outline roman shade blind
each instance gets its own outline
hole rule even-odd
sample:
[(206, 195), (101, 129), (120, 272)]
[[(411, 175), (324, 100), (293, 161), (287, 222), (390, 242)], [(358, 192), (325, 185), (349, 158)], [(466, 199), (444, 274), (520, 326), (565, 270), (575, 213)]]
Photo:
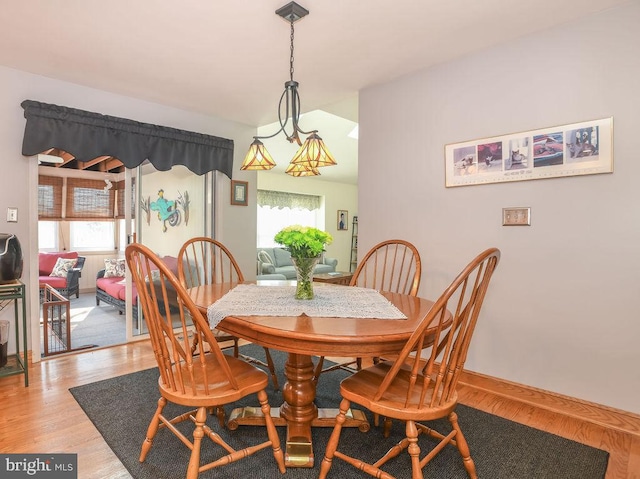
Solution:
[[(125, 219), (125, 196), (126, 192), (125, 187), (125, 181), (123, 180), (115, 183), (116, 187), (116, 198), (117, 212), (116, 217), (120, 219)], [(131, 197), (131, 217), (135, 219), (135, 179), (134, 177), (132, 187), (129, 193)]]
[(26, 123), (22, 149), (22, 155), (33, 156), (51, 148), (62, 149), (72, 154), (80, 161), (88, 161), (97, 157), (107, 155), (117, 158), (128, 168), (135, 168), (147, 159), (157, 170), (166, 171), (175, 165), (182, 165), (198, 175), (217, 170), (231, 178), (233, 162), (233, 140), (161, 126), (50, 104), (25, 99), (22, 103)]
[(69, 220), (98, 220), (113, 219), (115, 216), (115, 188), (105, 189), (105, 181), (77, 178), (67, 178), (66, 211), (65, 218)]
[(62, 219), (62, 200), (63, 178), (39, 175), (38, 194), (38, 215), (40, 220), (58, 220)]

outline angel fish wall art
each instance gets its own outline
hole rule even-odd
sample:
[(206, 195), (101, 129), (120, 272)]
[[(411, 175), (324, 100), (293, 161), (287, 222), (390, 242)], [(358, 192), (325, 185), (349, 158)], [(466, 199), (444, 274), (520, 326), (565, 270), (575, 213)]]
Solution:
[(148, 203), (148, 210), (144, 204), (143, 208), (146, 212), (150, 211), (157, 211), (158, 220), (162, 222), (163, 232), (168, 230), (167, 224), (172, 227), (178, 226), (184, 217), (185, 226), (188, 225), (189, 215), (189, 206), (190, 202), (187, 190), (183, 193), (178, 192), (178, 197), (175, 201), (165, 198), (165, 193), (163, 189), (158, 190), (158, 197), (156, 201)]

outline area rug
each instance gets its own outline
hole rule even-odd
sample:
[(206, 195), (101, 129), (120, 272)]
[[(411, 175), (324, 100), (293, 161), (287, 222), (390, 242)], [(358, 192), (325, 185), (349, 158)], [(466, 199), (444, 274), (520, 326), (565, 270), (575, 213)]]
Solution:
[[(480, 479), (604, 479), (608, 461), (608, 452), (587, 446), (459, 404), (457, 408), (460, 424), (468, 441)], [(156, 368), (142, 371), (69, 389), (72, 394), (134, 479), (184, 478), (190, 451), (169, 431), (160, 430), (144, 463), (138, 461), (141, 445), (158, 399)], [(233, 479), (250, 476), (255, 479), (288, 478), (315, 478), (332, 428), (313, 428), (315, 468), (288, 468), (284, 477), (277, 469), (270, 448), (258, 452), (250, 458), (203, 473), (200, 478)], [(344, 450), (364, 459), (378, 458), (402, 437), (403, 427), (399, 421), (394, 421), (390, 438), (384, 439), (380, 428), (373, 427), (365, 434), (355, 428), (343, 429), (340, 445)], [(425, 478), (445, 479), (468, 478), (456, 448), (448, 445), (424, 470)], [(319, 407), (337, 408), (339, 401), (339, 382), (349, 373), (335, 370), (320, 377), (316, 402)], [(220, 430), (216, 419), (212, 417), (208, 424), (221, 434), (234, 448), (264, 440), (266, 433), (262, 427), (240, 426), (236, 431)], [(384, 466), (385, 470), (398, 478), (411, 478), (411, 469), (408, 454), (404, 453)], [(371, 477), (335, 458), (328, 478), (343, 479)], [(281, 385), (286, 383), (282, 373), (287, 354), (272, 350)], [(202, 462), (220, 456), (219, 449), (203, 440)], [(268, 390), (270, 405), (279, 406), (282, 402), (282, 393), (273, 391), (271, 384)], [(259, 346), (242, 346), (243, 353), (257, 358), (264, 354)], [(258, 404), (254, 395), (226, 408), (227, 417), (235, 406)], [(448, 422), (437, 421), (433, 425), (442, 432), (448, 431)], [(420, 442), (423, 452), (434, 442), (425, 436)], [(169, 404), (164, 411), (178, 412), (182, 409)], [(285, 439), (285, 428), (278, 428), (283, 444)], [(186, 423), (185, 433), (191, 437), (192, 426)]]

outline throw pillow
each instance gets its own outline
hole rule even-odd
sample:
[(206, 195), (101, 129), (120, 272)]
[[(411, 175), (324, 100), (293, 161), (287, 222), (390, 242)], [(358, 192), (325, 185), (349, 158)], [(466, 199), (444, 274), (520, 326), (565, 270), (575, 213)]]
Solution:
[(77, 262), (77, 258), (72, 259), (58, 258), (49, 276), (56, 277), (61, 277), (66, 278), (69, 270), (75, 266)]
[(266, 251), (262, 250), (258, 253), (258, 260), (263, 264), (274, 264), (274, 263), (270, 256)]
[(104, 261), (105, 267), (105, 271), (104, 278), (115, 277), (125, 277), (125, 259), (105, 259)]
[(72, 252), (63, 252), (43, 253), (39, 253), (38, 257), (39, 263), (39, 276), (49, 276), (58, 258), (71, 259), (78, 259), (78, 253), (74, 251)]
[(262, 269), (260, 273), (258, 274), (274, 274), (275, 272), (275, 267), (273, 264), (269, 264), (266, 263), (262, 264)]
[(289, 266), (293, 266), (293, 263), (291, 259), (291, 253), (285, 249), (279, 248), (274, 248), (275, 264), (278, 267)]

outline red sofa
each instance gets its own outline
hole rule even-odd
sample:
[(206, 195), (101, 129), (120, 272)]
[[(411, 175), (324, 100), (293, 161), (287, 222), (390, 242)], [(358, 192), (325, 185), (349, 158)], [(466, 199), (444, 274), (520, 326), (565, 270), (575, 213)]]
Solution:
[[(39, 253), (39, 281), (40, 285), (47, 284), (54, 288), (64, 296), (68, 298), (73, 294), (79, 298), (79, 280), (83, 266), (85, 261), (85, 257), (79, 256), (77, 252), (54, 252), (52, 253)], [(67, 259), (76, 259), (75, 265), (67, 271), (66, 276), (50, 276), (57, 262), (58, 258)]]

